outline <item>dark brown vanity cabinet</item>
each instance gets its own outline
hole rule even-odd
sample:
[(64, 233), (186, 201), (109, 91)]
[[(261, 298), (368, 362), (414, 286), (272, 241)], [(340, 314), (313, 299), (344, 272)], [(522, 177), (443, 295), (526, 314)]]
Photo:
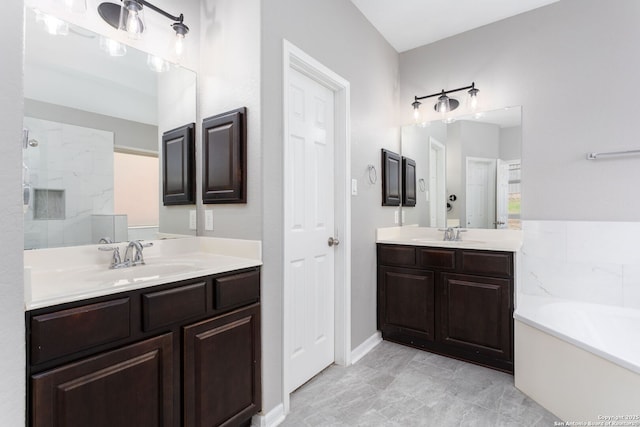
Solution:
[(26, 314), (27, 327), (28, 365), (27, 370), (29, 425), (36, 427), (47, 426), (105, 426), (227, 426), (248, 425), (252, 416), (261, 410), (259, 267), (245, 270), (205, 277), (31, 311)]
[(504, 252), (383, 244), (378, 244), (378, 327), (381, 331), (384, 339), (409, 345), (513, 373), (513, 253)]

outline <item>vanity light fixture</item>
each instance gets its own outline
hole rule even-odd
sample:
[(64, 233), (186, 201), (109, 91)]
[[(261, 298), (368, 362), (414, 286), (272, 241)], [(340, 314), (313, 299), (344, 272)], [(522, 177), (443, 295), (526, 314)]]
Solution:
[(184, 39), (189, 30), (188, 26), (183, 23), (184, 18), (183, 14), (176, 16), (170, 14), (145, 0), (122, 0), (122, 5), (106, 2), (101, 3), (98, 7), (98, 11), (103, 20), (113, 27), (126, 32), (132, 38), (136, 39), (140, 38), (145, 29), (145, 23), (143, 13), (143, 7), (147, 7), (172, 21), (171, 26), (176, 35), (175, 46), (176, 55), (180, 58), (184, 50)]
[(438, 96), (438, 100), (434, 106), (435, 110), (443, 115), (458, 108), (460, 103), (457, 99), (452, 98), (447, 95), (459, 91), (468, 90), (470, 105), (471, 109), (475, 109), (477, 106), (477, 97), (479, 90), (475, 86), (475, 82), (468, 86), (446, 91), (443, 89), (441, 92), (419, 97), (415, 95), (412, 105), (414, 109), (414, 118), (417, 124), (420, 122), (420, 113), (419, 108), (422, 103), (419, 101)]

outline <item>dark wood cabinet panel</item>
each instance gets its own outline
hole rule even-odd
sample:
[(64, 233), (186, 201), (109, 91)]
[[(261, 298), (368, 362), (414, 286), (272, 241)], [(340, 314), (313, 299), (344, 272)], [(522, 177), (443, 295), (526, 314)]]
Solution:
[(510, 280), (457, 274), (443, 274), (442, 280), (443, 284), (441, 319), (441, 336), (443, 341), (455, 346), (466, 348), (476, 353), (508, 360), (512, 357), (511, 349), (512, 324), (511, 317), (512, 313), (511, 296), (512, 290)]
[(414, 267), (416, 264), (416, 248), (411, 246), (391, 245), (384, 245), (378, 244), (377, 249), (378, 263), (384, 265)]
[(259, 344), (260, 340), (260, 317), (258, 305), (192, 325), (184, 328), (185, 349), (184, 354), (184, 423), (186, 427), (199, 426), (227, 426), (238, 425), (260, 410), (261, 401)]
[(166, 334), (155, 338), (150, 339), (46, 372), (32, 377), (32, 426), (37, 427), (52, 427), (56, 426), (75, 427), (110, 427), (171, 426), (173, 422), (172, 334)]
[(382, 206), (399, 206), (401, 199), (401, 159), (398, 154), (382, 148)]
[(206, 311), (206, 281), (166, 290), (146, 293), (142, 295), (143, 330), (147, 331), (162, 326), (173, 324), (205, 313)]
[(194, 132), (195, 124), (192, 123), (185, 126), (163, 133), (162, 140), (162, 171), (163, 193), (163, 205), (195, 204), (195, 139)]
[(224, 277), (214, 279), (213, 287), (214, 299), (214, 306), (217, 310), (255, 303), (259, 300), (260, 292), (259, 272), (253, 271), (251, 272)]
[(79, 351), (125, 338), (130, 336), (130, 298), (122, 298), (102, 303), (83, 305), (73, 308), (35, 316), (31, 318), (30, 326), (31, 332), (30, 359), (32, 364), (40, 363)]
[(433, 340), (435, 328), (434, 277), (433, 272), (391, 267), (381, 267), (379, 272), (380, 276), (379, 301), (381, 315), (379, 321), (382, 331), (388, 333), (402, 333), (408, 330), (422, 339)]
[(461, 266), (461, 271), (466, 273), (507, 277), (513, 276), (513, 254), (502, 252), (492, 252), (469, 250), (460, 250)]
[(456, 259), (456, 250), (435, 248), (417, 248), (419, 262), (421, 267), (432, 269), (444, 269), (448, 270), (455, 269), (456, 265), (455, 261)]
[(402, 206), (412, 207), (415, 206), (417, 201), (416, 186), (416, 162), (409, 158), (402, 156)]
[(246, 203), (247, 148), (246, 129), (246, 107), (238, 109), (204, 119), (202, 124), (203, 146), (203, 203), (209, 204), (214, 203)]

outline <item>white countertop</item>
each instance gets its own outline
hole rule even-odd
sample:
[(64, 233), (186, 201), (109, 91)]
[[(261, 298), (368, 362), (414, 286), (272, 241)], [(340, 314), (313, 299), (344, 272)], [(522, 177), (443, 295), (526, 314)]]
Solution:
[(472, 249), (499, 251), (515, 252), (519, 251), (522, 245), (522, 232), (518, 230), (468, 229), (460, 234), (461, 241), (443, 241), (444, 232), (437, 228), (410, 226), (403, 226), (401, 227), (390, 227), (377, 229), (376, 243), (405, 245)]
[[(25, 309), (29, 310), (142, 288), (262, 265), (261, 242), (257, 241), (200, 237), (188, 237), (188, 238), (151, 241), (154, 245), (143, 249), (145, 264), (121, 269), (108, 269), (112, 253), (98, 251), (99, 245), (78, 246), (74, 247), (30, 250), (24, 252), (25, 275)], [(114, 244), (118, 246), (123, 256), (126, 243)]]

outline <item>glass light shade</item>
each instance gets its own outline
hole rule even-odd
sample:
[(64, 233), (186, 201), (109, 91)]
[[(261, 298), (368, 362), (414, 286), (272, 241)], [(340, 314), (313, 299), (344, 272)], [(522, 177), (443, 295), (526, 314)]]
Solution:
[(437, 107), (437, 111), (444, 115), (445, 114), (451, 110), (450, 105), (450, 101), (449, 97), (443, 94), (438, 99)]
[(157, 56), (149, 54), (147, 57), (147, 65), (151, 70), (159, 73), (168, 71), (171, 65), (165, 60)]
[(111, 56), (117, 57), (120, 56), (124, 56), (126, 53), (126, 46), (121, 43), (109, 38), (101, 36), (100, 39), (100, 48)]
[(134, 0), (124, 0), (120, 13), (119, 29), (127, 32), (130, 38), (139, 39), (145, 28), (143, 12), (143, 8), (141, 4)]
[(414, 109), (413, 114), (414, 120), (416, 124), (420, 123), (421, 121), (421, 114), (419, 108), (421, 104), (420, 102), (416, 100), (412, 105)]
[(184, 43), (185, 35), (183, 34), (178, 34), (180, 33), (176, 34), (175, 44), (174, 45), (176, 57), (179, 61), (183, 59), (185, 54), (185, 48)]
[(479, 90), (474, 87), (468, 91), (469, 95), (469, 105), (472, 110), (476, 110), (478, 103), (478, 94)]

